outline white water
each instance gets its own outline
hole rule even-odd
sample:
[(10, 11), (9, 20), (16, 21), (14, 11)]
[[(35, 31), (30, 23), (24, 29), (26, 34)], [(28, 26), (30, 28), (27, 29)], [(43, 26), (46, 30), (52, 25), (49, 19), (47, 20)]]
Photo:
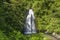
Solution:
[(28, 9), (30, 10), (26, 13), (28, 14), (26, 18), (25, 27), (25, 31), (24, 32), (25, 34), (29, 34), (36, 33), (36, 30), (34, 20), (35, 18), (34, 13), (32, 9)]

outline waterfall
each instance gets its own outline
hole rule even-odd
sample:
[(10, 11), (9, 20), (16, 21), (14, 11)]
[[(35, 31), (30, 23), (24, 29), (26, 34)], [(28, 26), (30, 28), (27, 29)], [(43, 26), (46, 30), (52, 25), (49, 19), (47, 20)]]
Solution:
[(32, 9), (29, 9), (29, 11), (27, 13), (25, 24), (24, 34), (29, 34), (36, 33), (35, 23), (34, 20), (35, 18), (34, 13)]

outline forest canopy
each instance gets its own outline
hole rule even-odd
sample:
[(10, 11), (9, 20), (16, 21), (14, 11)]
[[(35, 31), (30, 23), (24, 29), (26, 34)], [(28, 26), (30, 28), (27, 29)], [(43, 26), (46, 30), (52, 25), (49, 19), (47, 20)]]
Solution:
[[(45, 31), (48, 31), (48, 33), (52, 33), (54, 32), (60, 34), (60, 0), (0, 0), (0, 40), (43, 40), (43, 34), (39, 32), (45, 32)], [(25, 25), (26, 12), (30, 8), (30, 5), (33, 10), (34, 10), (34, 15), (35, 15), (35, 24), (36, 24), (36, 27), (39, 33), (36, 34), (35, 36), (33, 34), (31, 37), (28, 38), (27, 36), (24, 35), (22, 32), (23, 29)], [(39, 34), (40, 36), (38, 36)], [(38, 37), (37, 36), (38, 36)]]

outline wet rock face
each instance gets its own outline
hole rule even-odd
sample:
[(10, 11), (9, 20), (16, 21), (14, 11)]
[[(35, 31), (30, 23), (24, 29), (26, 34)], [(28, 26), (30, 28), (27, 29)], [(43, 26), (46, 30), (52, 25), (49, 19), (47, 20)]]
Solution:
[(35, 19), (33, 10), (31, 9), (29, 9), (29, 11), (27, 13), (25, 24), (25, 29), (24, 34), (29, 34), (36, 33), (36, 30), (34, 20)]

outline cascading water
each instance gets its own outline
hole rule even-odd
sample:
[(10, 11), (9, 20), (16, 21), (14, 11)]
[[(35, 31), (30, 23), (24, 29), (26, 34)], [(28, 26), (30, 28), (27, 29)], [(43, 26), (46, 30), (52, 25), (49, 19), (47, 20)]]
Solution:
[(29, 34), (36, 33), (36, 30), (34, 20), (35, 19), (33, 10), (31, 9), (29, 9), (29, 11), (27, 13), (25, 24), (24, 34)]

